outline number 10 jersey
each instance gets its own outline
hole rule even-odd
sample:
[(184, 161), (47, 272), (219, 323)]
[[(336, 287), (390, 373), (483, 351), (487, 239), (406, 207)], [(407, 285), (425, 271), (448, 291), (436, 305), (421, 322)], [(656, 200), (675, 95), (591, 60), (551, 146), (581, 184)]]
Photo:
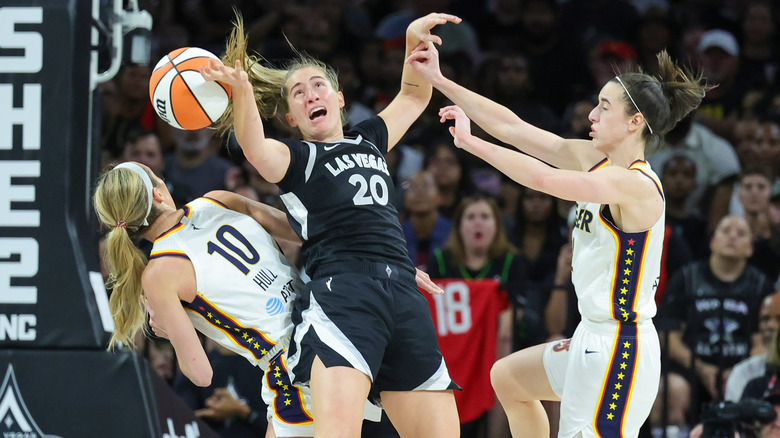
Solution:
[(182, 303), (196, 330), (262, 368), (267, 368), (268, 362), (287, 348), (293, 327), (291, 313), (294, 301), (303, 286), (297, 272), (289, 263), (266, 230), (251, 217), (234, 211), (214, 199), (202, 197), (184, 206), (185, 213), (179, 224), (162, 234), (155, 240), (150, 259), (169, 256), (186, 258), (193, 264), (197, 283), (197, 295), (192, 303)]

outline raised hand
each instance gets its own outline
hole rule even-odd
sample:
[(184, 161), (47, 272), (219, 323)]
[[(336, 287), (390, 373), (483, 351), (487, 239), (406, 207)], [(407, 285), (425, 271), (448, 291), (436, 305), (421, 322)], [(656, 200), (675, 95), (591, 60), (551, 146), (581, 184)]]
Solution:
[(201, 75), (207, 80), (214, 80), (222, 82), (233, 87), (249, 83), (249, 77), (242, 67), (240, 60), (236, 60), (234, 68), (226, 66), (221, 62), (214, 59), (210, 59), (208, 65), (200, 68)]
[(453, 136), (455, 147), (464, 148), (468, 139), (471, 137), (470, 124), (470, 120), (463, 110), (457, 106), (448, 106), (440, 109), (439, 114), (441, 118), (440, 120), (443, 124), (447, 120), (454, 120), (456, 125), (449, 127), (449, 133)]
[(439, 54), (431, 40), (427, 42), (421, 42), (412, 52), (405, 61), (406, 64), (410, 64), (420, 75), (433, 84), (435, 84), (435, 81), (443, 78), (439, 64)]
[(431, 13), (413, 21), (407, 28), (407, 37), (411, 37), (425, 43), (430, 42), (442, 45), (442, 41), (439, 36), (431, 34), (431, 29), (438, 25), (444, 24), (447, 22), (459, 23), (463, 20), (455, 15), (440, 13)]

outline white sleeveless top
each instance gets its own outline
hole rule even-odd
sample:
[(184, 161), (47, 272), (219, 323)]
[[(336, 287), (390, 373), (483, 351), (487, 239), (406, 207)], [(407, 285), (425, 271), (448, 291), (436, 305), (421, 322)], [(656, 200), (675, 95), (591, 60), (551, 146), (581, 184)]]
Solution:
[[(660, 272), (665, 226), (665, 209), (652, 227), (645, 231), (630, 233), (622, 231), (612, 222), (608, 206), (594, 203), (578, 202), (576, 218), (573, 231), (572, 280), (578, 300), (579, 312), (583, 318), (596, 322), (614, 320), (624, 323), (638, 323), (649, 319), (656, 315), (655, 293), (658, 283)], [(663, 191), (658, 177), (647, 162), (639, 160), (631, 164), (630, 169), (641, 172), (652, 180), (663, 198)], [(608, 164), (606, 159), (589, 170), (593, 171)]]
[(179, 224), (159, 236), (154, 243), (150, 259), (162, 257), (183, 257), (190, 260), (195, 270), (197, 285), (197, 296), (191, 304), (182, 302), (195, 329), (227, 348), (241, 355), (254, 364), (266, 370), (268, 362), (287, 348), (292, 330), (291, 311), (295, 300), (303, 286), (298, 274), (277, 247), (272, 237), (251, 217), (231, 210), (218, 201), (208, 198), (199, 198), (184, 206), (185, 213)]

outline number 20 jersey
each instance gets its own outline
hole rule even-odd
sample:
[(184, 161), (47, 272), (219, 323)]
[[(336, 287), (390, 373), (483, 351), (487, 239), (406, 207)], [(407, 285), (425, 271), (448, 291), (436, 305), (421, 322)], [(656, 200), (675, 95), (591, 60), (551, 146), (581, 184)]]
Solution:
[(280, 196), (286, 206), (292, 227), (304, 242), (301, 254), (308, 274), (314, 274), (317, 267), (330, 262), (342, 263), (346, 260), (389, 263), (413, 270), (394, 203), (395, 189), (383, 155), (387, 152), (388, 129), (381, 117), (375, 116), (356, 125), (352, 131), (346, 132), (343, 139), (328, 143), (286, 139), (282, 141), (290, 148), (291, 160), (286, 176), (277, 184), (284, 193)]
[(251, 217), (231, 210), (218, 201), (203, 196), (184, 206), (185, 213), (179, 224), (159, 236), (154, 242), (150, 259), (162, 257), (182, 257), (190, 260), (194, 268), (197, 284), (197, 295), (193, 303), (182, 303), (196, 330), (249, 360), (253, 364), (264, 367), (270, 359), (286, 348), (292, 331), (291, 310), (302, 285), (297, 272), (278, 249), (272, 237)]

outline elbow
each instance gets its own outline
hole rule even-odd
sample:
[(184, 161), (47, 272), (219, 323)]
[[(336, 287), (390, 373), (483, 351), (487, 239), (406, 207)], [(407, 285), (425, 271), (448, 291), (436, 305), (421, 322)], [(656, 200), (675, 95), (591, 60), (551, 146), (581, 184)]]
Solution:
[[(530, 180), (528, 185), (531, 189), (544, 192), (549, 194), (552, 184), (552, 174), (546, 169), (542, 169), (536, 168), (530, 170)], [(540, 165), (535, 167), (541, 167)]]
[(189, 379), (192, 383), (200, 387), (206, 387), (210, 386), (213, 376), (213, 371), (210, 365), (198, 370), (187, 370), (182, 367), (182, 371)]
[(192, 379), (194, 384), (200, 387), (207, 387), (211, 385), (213, 375), (213, 371), (210, 369), (206, 372), (200, 373)]

